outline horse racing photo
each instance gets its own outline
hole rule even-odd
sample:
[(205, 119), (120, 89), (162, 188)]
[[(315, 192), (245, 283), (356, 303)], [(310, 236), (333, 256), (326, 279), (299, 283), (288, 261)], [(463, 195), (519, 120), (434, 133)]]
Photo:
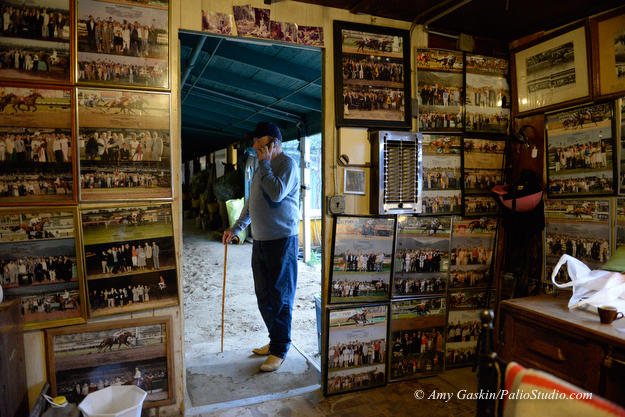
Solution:
[(27, 328), (40, 328), (52, 325), (81, 323), (85, 321), (86, 307), (81, 295), (82, 279), (81, 269), (76, 250), (76, 214), (74, 209), (44, 208), (36, 211), (15, 211), (5, 212), (0, 218), (0, 279), (5, 299), (20, 299), (23, 319)]
[(73, 93), (71, 89), (38, 88), (4, 85), (0, 87), (0, 153), (0, 205), (17, 205), (27, 203), (75, 203), (73, 176), (74, 146), (71, 127), (71, 104)]
[(81, 210), (84, 243), (85, 267), (90, 317), (101, 316), (143, 310), (178, 304), (175, 253), (172, 222), (171, 205), (167, 204), (147, 206), (129, 206), (88, 210)]
[(48, 359), (48, 372), (52, 395), (57, 396), (65, 396), (70, 403), (77, 405), (90, 393), (110, 386), (135, 385), (148, 393), (142, 407), (149, 408), (173, 403), (173, 367), (171, 356), (171, 317), (151, 317), (140, 319), (124, 320), (112, 322), (60, 328), (45, 333)]

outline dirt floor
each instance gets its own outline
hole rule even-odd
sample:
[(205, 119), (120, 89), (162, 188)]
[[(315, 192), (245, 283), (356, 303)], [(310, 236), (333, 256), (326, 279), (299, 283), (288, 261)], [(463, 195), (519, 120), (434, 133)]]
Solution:
[[(224, 247), (221, 243), (221, 233), (204, 231), (196, 226), (195, 219), (185, 219), (183, 229), (183, 286), (185, 345), (185, 353), (188, 360), (196, 357), (221, 351), (222, 292), (224, 275)], [(252, 246), (249, 242), (239, 245), (229, 245), (226, 278), (224, 352), (243, 349), (250, 350), (255, 347), (268, 343), (266, 328), (257, 308), (250, 262)], [(309, 266), (300, 261), (298, 268), (298, 283), (293, 314), (292, 341), (307, 355), (319, 364), (320, 358), (318, 351), (317, 327), (314, 296), (321, 293), (321, 265)]]

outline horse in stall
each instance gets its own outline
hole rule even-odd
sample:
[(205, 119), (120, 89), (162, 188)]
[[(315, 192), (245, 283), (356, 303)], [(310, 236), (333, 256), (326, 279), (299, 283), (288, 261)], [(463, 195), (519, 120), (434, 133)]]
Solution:
[(43, 51), (40, 51), (39, 56), (39, 61), (46, 63), (46, 69), (49, 73), (53, 67), (59, 67), (65, 74), (69, 68), (68, 59), (61, 57), (57, 57), (56, 60), (53, 60), (52, 56), (51, 56)]

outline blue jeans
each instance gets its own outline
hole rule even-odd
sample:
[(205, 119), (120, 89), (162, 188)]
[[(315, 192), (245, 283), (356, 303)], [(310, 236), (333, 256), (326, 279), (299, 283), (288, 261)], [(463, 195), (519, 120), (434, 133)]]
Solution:
[(291, 331), (292, 311), (297, 283), (298, 235), (271, 241), (253, 241), (252, 266), (258, 306), (269, 333), (270, 342), (269, 353), (280, 358), (285, 358), (291, 343)]

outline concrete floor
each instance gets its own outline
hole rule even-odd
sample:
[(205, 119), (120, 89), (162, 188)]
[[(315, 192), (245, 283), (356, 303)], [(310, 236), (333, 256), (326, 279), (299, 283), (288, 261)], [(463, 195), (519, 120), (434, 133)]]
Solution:
[[(327, 397), (323, 397), (321, 389), (319, 385), (293, 389), (289, 391), (218, 404), (218, 409), (203, 407), (187, 408), (186, 416), (213, 417), (259, 417), (263, 416), (304, 417), (362, 417), (399, 417), (419, 415), (427, 417), (475, 417), (476, 404), (474, 400), (459, 399), (457, 394), (462, 392), (473, 393), (477, 391), (477, 378), (470, 368), (461, 368), (447, 371), (437, 376), (408, 381), (392, 383), (382, 387)], [(431, 398), (442, 393), (453, 394), (451, 401)], [(263, 374), (256, 374), (247, 383), (263, 383)]]

